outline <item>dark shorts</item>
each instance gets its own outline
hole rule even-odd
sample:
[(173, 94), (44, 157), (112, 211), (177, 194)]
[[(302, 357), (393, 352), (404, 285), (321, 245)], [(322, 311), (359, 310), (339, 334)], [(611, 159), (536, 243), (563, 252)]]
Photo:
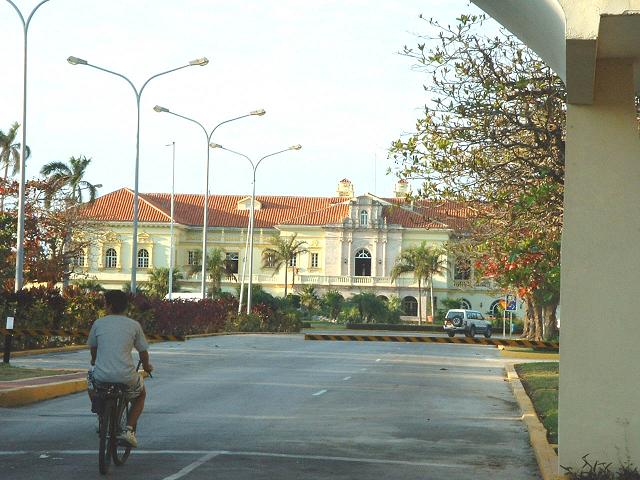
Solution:
[[(133, 400), (140, 396), (144, 389), (144, 381), (141, 375), (137, 375), (134, 383), (127, 385), (127, 389), (126, 391), (128, 400)], [(88, 388), (90, 392), (100, 388), (101, 383), (94, 379), (92, 375), (88, 375), (87, 381), (93, 383), (93, 388)]]

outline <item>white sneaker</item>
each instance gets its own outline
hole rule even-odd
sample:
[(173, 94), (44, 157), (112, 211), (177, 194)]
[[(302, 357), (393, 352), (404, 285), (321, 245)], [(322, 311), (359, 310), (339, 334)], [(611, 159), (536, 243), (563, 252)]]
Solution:
[(117, 435), (117, 439), (122, 441), (126, 443), (133, 448), (137, 448), (137, 440), (135, 436), (135, 432), (131, 426), (127, 426), (122, 432)]

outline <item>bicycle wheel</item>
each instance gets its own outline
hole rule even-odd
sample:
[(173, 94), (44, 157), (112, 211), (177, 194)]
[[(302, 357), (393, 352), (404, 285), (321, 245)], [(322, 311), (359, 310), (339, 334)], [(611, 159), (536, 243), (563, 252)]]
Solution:
[(126, 427), (130, 408), (130, 402), (125, 398), (121, 397), (117, 399), (115, 411), (116, 413), (113, 420), (113, 426), (114, 426), (111, 445), (111, 449), (113, 460), (115, 465), (120, 466), (125, 463), (131, 451), (131, 447), (128, 445), (119, 443), (116, 435)]
[(103, 412), (99, 417), (99, 448), (98, 452), (99, 458), (99, 470), (101, 474), (105, 475), (109, 469), (111, 453), (110, 450), (110, 434), (113, 404), (113, 400), (106, 400), (105, 403)]

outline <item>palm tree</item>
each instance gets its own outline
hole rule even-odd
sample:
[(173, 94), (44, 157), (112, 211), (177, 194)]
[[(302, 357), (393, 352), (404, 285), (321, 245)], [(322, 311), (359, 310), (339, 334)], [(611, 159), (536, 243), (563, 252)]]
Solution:
[(300, 304), (304, 307), (310, 312), (317, 309), (320, 304), (320, 299), (313, 285), (304, 286), (300, 295)]
[[(222, 249), (215, 247), (208, 252), (206, 258), (206, 271), (208, 276), (212, 283), (210, 292), (213, 293), (220, 291), (223, 276), (233, 276), (233, 272), (230, 272), (229, 265), (226, 259), (225, 253)], [(201, 272), (201, 265), (202, 255), (200, 251), (195, 251), (194, 264), (190, 266), (190, 274)]]
[[(20, 126), (17, 122), (14, 122), (6, 133), (0, 130), (0, 165), (4, 168), (3, 179), (3, 183), (5, 183), (9, 177), (9, 170), (11, 167), (11, 177), (18, 173), (20, 162), (20, 152), (21, 144), (16, 142), (17, 132)], [(4, 211), (4, 205), (5, 195), (3, 194), (0, 198), (0, 211)], [(30, 150), (27, 146), (25, 149), (25, 159), (30, 156)]]
[[(161, 267), (150, 269), (149, 276), (147, 283), (147, 293), (151, 295), (163, 298), (168, 294), (169, 288), (169, 268)], [(173, 285), (177, 285), (177, 281), (183, 277), (181, 273), (177, 268), (173, 270)], [(173, 290), (177, 292), (177, 289)]]
[[(95, 200), (97, 189), (103, 185), (97, 184), (95, 185), (83, 179), (91, 159), (84, 156), (79, 157), (71, 157), (68, 165), (63, 162), (57, 161), (51, 162), (45, 165), (41, 169), (41, 174), (47, 178), (48, 186), (48, 190), (45, 195), (45, 206), (48, 208), (57, 193), (62, 192), (64, 196), (64, 203), (67, 208), (72, 208), (83, 203), (83, 192), (87, 191), (89, 195), (88, 203), (92, 203)], [(72, 233), (69, 229), (63, 241), (62, 249), (63, 255), (66, 255), (67, 247), (71, 241)], [(63, 279), (63, 290), (67, 287), (69, 279), (67, 275)]]
[(411, 247), (403, 251), (397, 259), (391, 271), (391, 277), (392, 281), (396, 280), (402, 274), (411, 272), (418, 281), (418, 310), (419, 324), (422, 324), (422, 284), (423, 280), (428, 282), (430, 289), (430, 294), (431, 316), (434, 317), (433, 294), (433, 276), (444, 272), (448, 270), (445, 257), (444, 257), (445, 251), (439, 248), (428, 246), (424, 240), (420, 245)]
[(50, 202), (54, 194), (61, 191), (66, 191), (66, 196), (72, 203), (79, 204), (84, 202), (83, 192), (88, 192), (88, 202), (91, 203), (95, 200), (98, 188), (103, 186), (100, 184), (93, 184), (83, 179), (86, 172), (87, 166), (91, 163), (91, 159), (84, 156), (78, 157), (70, 157), (68, 165), (60, 161), (53, 161), (43, 166), (40, 173), (48, 179), (51, 189), (46, 201)]
[(277, 274), (282, 266), (285, 265), (285, 289), (284, 296), (287, 297), (288, 279), (288, 269), (293, 259), (298, 255), (309, 251), (305, 246), (306, 242), (296, 240), (297, 234), (287, 237), (280, 237), (277, 233), (271, 237), (270, 242), (272, 246), (263, 251), (262, 256), (263, 268), (273, 268), (273, 275)]
[(342, 309), (344, 304), (344, 297), (336, 290), (330, 290), (323, 296), (321, 300), (322, 304), (326, 309), (329, 316), (332, 320), (336, 320)]

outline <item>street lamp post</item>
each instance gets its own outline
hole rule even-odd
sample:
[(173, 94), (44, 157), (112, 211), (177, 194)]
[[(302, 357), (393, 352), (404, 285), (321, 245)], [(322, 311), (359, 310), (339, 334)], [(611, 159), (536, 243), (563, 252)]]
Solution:
[(170, 205), (170, 254), (168, 288), (168, 299), (172, 301), (173, 285), (174, 257), (174, 213), (175, 191), (175, 141), (172, 141), (172, 143), (165, 146), (172, 146), (172, 181)]
[(205, 189), (203, 207), (203, 221), (202, 244), (202, 250), (201, 289), (202, 299), (206, 299), (206, 260), (207, 244), (208, 222), (208, 207), (209, 185), (210, 155), (209, 146), (212, 137), (217, 128), (224, 124), (228, 123), (251, 116), (263, 116), (267, 112), (263, 109), (256, 110), (244, 115), (239, 116), (219, 123), (209, 132), (201, 123), (191, 118), (175, 113), (164, 107), (157, 105), (153, 109), (159, 113), (169, 113), (175, 116), (182, 118), (198, 125), (203, 131), (206, 137), (207, 153), (205, 173)]
[(6, 0), (16, 11), (22, 23), (23, 29), (23, 95), (22, 118), (22, 136), (21, 151), (19, 163), (20, 178), (19, 183), (18, 215), (17, 230), (15, 281), (14, 289), (16, 293), (23, 287), (24, 279), (23, 271), (24, 269), (24, 236), (25, 196), (27, 143), (26, 142), (27, 116), (27, 87), (28, 31), (31, 20), (38, 8), (50, 0), (43, 0), (35, 6), (29, 15), (26, 21), (21, 11), (12, 0)]
[(134, 183), (133, 218), (133, 232), (132, 251), (131, 274), (131, 292), (136, 293), (137, 255), (139, 199), (138, 191), (139, 175), (140, 114), (140, 102), (143, 91), (150, 81), (160, 76), (191, 66), (206, 66), (210, 61), (205, 57), (200, 58), (190, 61), (188, 64), (156, 74), (147, 79), (139, 90), (134, 85), (127, 77), (122, 74), (88, 63), (86, 60), (72, 56), (66, 60), (73, 65), (85, 65), (96, 69), (119, 77), (125, 80), (132, 88), (136, 96), (137, 116), (136, 151)]
[[(255, 196), (256, 170), (264, 159), (292, 150), (299, 150), (303, 147), (298, 144), (292, 146), (286, 149), (275, 152), (264, 156), (254, 163), (248, 156), (236, 151), (228, 149), (218, 144), (211, 144), (211, 148), (219, 148), (243, 157), (248, 160), (251, 165), (253, 171), (252, 184), (252, 191), (250, 212), (249, 225), (249, 269), (247, 295), (247, 314), (250, 314), (252, 303), (253, 258), (254, 238)], [(240, 305), (242, 302), (242, 290), (244, 283), (244, 274), (241, 285), (241, 292)]]

